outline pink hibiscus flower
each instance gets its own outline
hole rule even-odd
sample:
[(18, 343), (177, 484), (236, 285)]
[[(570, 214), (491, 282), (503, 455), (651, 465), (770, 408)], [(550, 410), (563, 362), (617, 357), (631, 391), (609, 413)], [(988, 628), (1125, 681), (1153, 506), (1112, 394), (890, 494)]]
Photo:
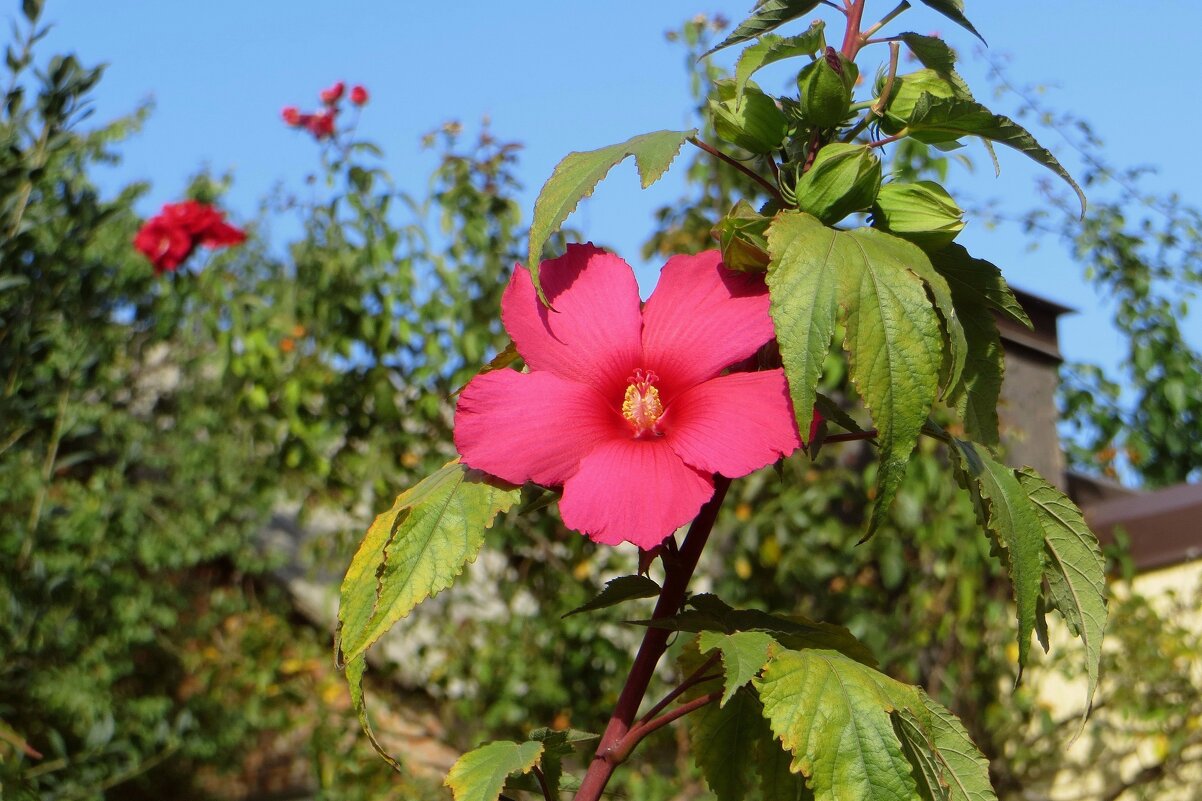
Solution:
[(565, 256), (541, 264), (540, 277), (554, 311), (545, 308), (537, 298), (528, 270), (519, 265), (502, 299), (502, 321), (530, 372), (503, 370), (478, 375), (462, 390), (456, 411), (454, 439), (464, 463), (510, 482), (564, 487), (560, 507), (564, 524), (605, 545), (628, 541), (648, 550), (694, 517), (713, 493), (713, 473), (740, 478), (793, 452), (800, 443), (782, 369), (723, 374), (727, 368), (751, 356), (774, 336), (763, 279), (726, 269), (717, 251), (672, 257), (663, 268), (653, 296), (642, 306), (633, 272), (622, 259), (590, 245), (569, 245)]

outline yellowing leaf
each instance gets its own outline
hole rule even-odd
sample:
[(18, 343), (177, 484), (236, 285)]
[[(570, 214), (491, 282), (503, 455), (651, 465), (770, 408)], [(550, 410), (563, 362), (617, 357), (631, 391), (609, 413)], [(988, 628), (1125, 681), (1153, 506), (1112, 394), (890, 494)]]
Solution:
[(339, 613), (341, 654), (348, 662), (366, 651), (374, 642), (422, 601), (450, 586), (466, 564), (474, 560), (483, 542), (484, 534), (498, 513), (508, 510), (520, 498), (520, 491), (453, 461), (399, 496), (390, 510), (376, 518), (356, 553), (342, 583)]
[(819, 650), (785, 651), (771, 661), (756, 684), (771, 729), (794, 756), (792, 768), (806, 774), (817, 801), (833, 801), (853, 798), (859, 801), (912, 801), (918, 792), (909, 763), (894, 732), (890, 713), (900, 708), (923, 714), (916, 691), (836, 652)]
[(444, 782), (445, 786), (451, 788), (455, 801), (497, 801), (503, 789), (508, 775), (528, 773), (537, 765), (543, 751), (543, 743), (536, 741), (517, 743), (509, 741), (499, 741), (487, 744), (465, 754), (453, 765)]
[(392, 508), (375, 519), (356, 553), (342, 583), (339, 610), (339, 654), (346, 663), (346, 675), (359, 718), (374, 747), (394, 766), (399, 767), (377, 742), (369, 724), (361, 683), (366, 667), (366, 652), (384, 633), (422, 601), (450, 586), (468, 562), (474, 560), (483, 542), (485, 530), (491, 526), (497, 514), (510, 508), (520, 498), (520, 489), (510, 487), (455, 461), (451, 462), (398, 497)]
[(700, 634), (698, 639), (699, 649), (703, 654), (717, 648), (721, 654), (725, 674), (724, 693), (720, 703), (724, 707), (739, 688), (749, 683), (759, 672), (768, 659), (770, 651), (777, 643), (770, 635), (760, 631), (744, 631), (728, 634), (706, 631)]

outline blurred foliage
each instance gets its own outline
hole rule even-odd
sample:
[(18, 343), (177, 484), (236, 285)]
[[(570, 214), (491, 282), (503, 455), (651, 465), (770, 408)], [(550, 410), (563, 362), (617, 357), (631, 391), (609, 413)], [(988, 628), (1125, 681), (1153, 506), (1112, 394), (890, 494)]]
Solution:
[(1111, 311), (1112, 324), (1123, 336), (1125, 349), (1116, 369), (1087, 362), (1067, 364), (1063, 372), (1062, 414), (1070, 434), (1067, 454), (1073, 469), (1155, 488), (1202, 478), (1202, 445), (1192, 433), (1202, 426), (1202, 353), (1186, 334), (1197, 315), (1192, 305), (1202, 284), (1202, 211), (1175, 191), (1157, 192), (1146, 188), (1151, 169), (1141, 166), (1126, 168), (1111, 162), (1090, 123), (1070, 113), (1048, 109), (1035, 90), (1023, 90), (1009, 83), (999, 67), (993, 72), (1001, 90), (1012, 94), (1021, 105), (1021, 112), (1060, 132), (1086, 165), (1082, 182), (1090, 191), (1090, 205), (1083, 220), (1066, 197), (1047, 182), (1040, 182), (1041, 204), (1017, 220), (1035, 242), (1051, 237), (1065, 244), (1083, 270), (1084, 276)]
[[(306, 543), (305, 561), (339, 576), (367, 514), (450, 456), (451, 394), (506, 343), (494, 312), (525, 235), (515, 197), (517, 148), (483, 129), (471, 143), (453, 122), (427, 137), (441, 158), (428, 182), (396, 181), (382, 168), (379, 149), (344, 130), (321, 146), (319, 167), (302, 189), (273, 198), (270, 221), (295, 218), (297, 234), (281, 247), (259, 237), (160, 279), (129, 244), (140, 221), (133, 208), (150, 188), (135, 184), (106, 199), (89, 178), (138, 127), (148, 111), (84, 131), (88, 94), (101, 74), (63, 56), (33, 71), (39, 4), (28, 3), (28, 28), (13, 44), (0, 135), (0, 781), (6, 797), (78, 798), (237, 797), (280, 789), (254, 780), (268, 755), (302, 774), (288, 776), (321, 798), (441, 798), (446, 793), (418, 774), (396, 777), (365, 747), (330, 659), (329, 634), (300, 617), (269, 569), (281, 560), (256, 538), (274, 508), (296, 509), (304, 526), (334, 509), (352, 513)], [(700, 577), (733, 602), (842, 622), (866, 640), (891, 675), (924, 685), (957, 712), (992, 761), (998, 789), (1014, 797), (1045, 785), (1056, 772), (1083, 769), (1057, 761), (1072, 726), (1052, 719), (1036, 698), (1037, 678), (1010, 693), (1015, 667), (1006, 583), (939, 453), (924, 442), (893, 507), (889, 529), (856, 546), (874, 478), (867, 446), (831, 444), (813, 462), (801, 456), (734, 486)], [(615, 575), (634, 571), (634, 556), (563, 532), (553, 516), (518, 513), (492, 534), (505, 542), (471, 568), (470, 580), (434, 600), (400, 628), (401, 654), (392, 676), (437, 698), (447, 741), (458, 750), (545, 724), (597, 729), (612, 705), (639, 630), (616, 623), (641, 609), (561, 619)], [(1145, 739), (1167, 730), (1160, 773), (1140, 780), (1143, 789), (1169, 785), (1193, 754), (1202, 705), (1187, 668), (1198, 643), (1173, 625), (1173, 614), (1134, 596), (1116, 608), (1110, 676), (1098, 699)], [(709, 228), (739, 198), (753, 195), (738, 173), (701, 155), (690, 163), (691, 194), (661, 213), (648, 250), (664, 254), (709, 248)], [(695, 773), (680, 787), (688, 744), (678, 731), (647, 742), (658, 757), (617, 778), (628, 797), (645, 800), (704, 795)], [(700, 108), (717, 73), (694, 59), (721, 24), (700, 17), (681, 28)], [(188, 194), (218, 201), (224, 181), (200, 175)], [(1079, 660), (1071, 645), (1055, 649), (1047, 667), (1071, 672)], [(1091, 764), (1112, 760), (1111, 739), (1090, 733)], [(916, 151), (909, 162), (915, 176), (937, 174), (942, 162)], [(377, 707), (405, 701), (388, 682), (376, 681)], [(835, 361), (825, 390), (839, 398), (845, 378)], [(1157, 649), (1142, 644), (1148, 630), (1169, 638)]]

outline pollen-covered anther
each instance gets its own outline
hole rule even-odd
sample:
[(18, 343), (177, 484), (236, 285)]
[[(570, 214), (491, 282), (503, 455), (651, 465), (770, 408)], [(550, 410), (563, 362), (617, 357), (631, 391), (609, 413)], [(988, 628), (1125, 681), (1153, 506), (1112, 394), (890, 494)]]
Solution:
[(629, 383), (624, 396), (622, 407), (622, 415), (631, 425), (637, 437), (657, 435), (656, 425), (664, 412), (658, 389), (653, 384), (659, 380), (654, 372), (636, 368), (633, 375), (628, 379)]

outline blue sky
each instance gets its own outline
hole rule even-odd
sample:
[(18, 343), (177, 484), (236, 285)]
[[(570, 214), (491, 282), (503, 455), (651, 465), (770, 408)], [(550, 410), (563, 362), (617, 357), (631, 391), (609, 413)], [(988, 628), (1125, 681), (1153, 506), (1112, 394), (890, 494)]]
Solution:
[[(98, 118), (112, 118), (151, 98), (156, 108), (144, 131), (124, 148), (125, 160), (109, 178), (114, 186), (137, 178), (154, 181), (145, 212), (176, 198), (200, 165), (234, 172), (236, 183), (228, 201), (236, 217), (251, 218), (265, 195), (281, 182), (295, 186), (314, 160), (314, 144), (279, 123), (283, 105), (315, 106), (317, 90), (337, 79), (368, 85), (373, 97), (359, 130), (386, 150), (386, 166), (401, 183), (418, 190), (432, 160), (417, 147), (421, 134), (452, 118), (472, 126), (487, 114), (498, 137), (525, 143), (520, 166), (528, 213), (538, 188), (564, 153), (616, 143), (638, 133), (693, 125), (682, 48), (665, 42), (664, 33), (700, 11), (741, 20), (752, 2), (689, 0), (610, 0), (588, 3), (541, 0), (503, 4), (465, 0), (455, 3), (211, 0), (205, 3), (49, 0), (45, 17), (56, 24), (44, 50), (75, 51), (85, 64), (110, 63), (97, 95)], [(1202, 128), (1194, 68), (1172, 69), (1170, 63), (1193, 64), (1202, 5), (1171, 0), (1126, 3), (965, 0), (968, 14), (1017, 84), (1045, 84), (1048, 103), (1088, 119), (1106, 142), (1109, 159), (1120, 166), (1144, 164), (1161, 169), (1149, 186), (1178, 192), (1199, 204), (1202, 165), (1186, 136)], [(1080, 268), (1053, 242), (1031, 253), (1027, 239), (1010, 227), (991, 230), (972, 220), (960, 239), (974, 254), (997, 263), (1012, 283), (1082, 311), (1061, 321), (1062, 344), (1067, 357), (1113, 364), (1122, 341), (1108, 327), (1104, 305), (1083, 283)], [(654, 281), (655, 266), (639, 263), (637, 250), (652, 228), (651, 212), (682, 192), (679, 174), (640, 192), (631, 165), (622, 165), (568, 223), (617, 250), (638, 266), (645, 292)], [(1017, 215), (1031, 207), (1038, 170), (1014, 152), (999, 147), (1003, 175), (996, 179), (979, 148), (977, 172), (955, 171), (949, 182), (953, 192), (997, 200), (1001, 209)], [(1014, 110), (1011, 99), (991, 100), (972, 36), (917, 3), (887, 30), (938, 31), (965, 56), (962, 71), (979, 96), (1003, 114)], [(1032, 130), (1074, 173), (1080, 170), (1074, 153), (1054, 132)], [(878, 18), (893, 7), (893, 0), (870, 0), (866, 17)], [(1202, 314), (1186, 323), (1191, 340), (1202, 345)], [(769, 89), (786, 80), (783, 72), (761, 81)], [(1167, 123), (1177, 126), (1173, 139), (1158, 132)]]

